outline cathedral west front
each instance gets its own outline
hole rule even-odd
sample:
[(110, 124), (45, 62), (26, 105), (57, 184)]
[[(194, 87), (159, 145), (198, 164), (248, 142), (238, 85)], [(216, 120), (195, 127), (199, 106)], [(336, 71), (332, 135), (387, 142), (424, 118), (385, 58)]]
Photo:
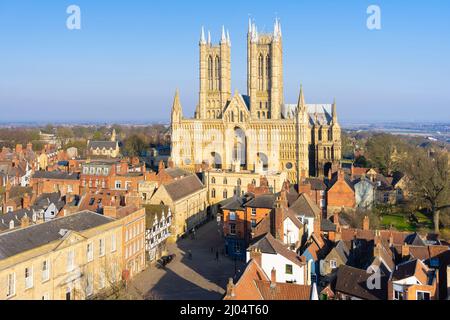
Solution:
[(215, 169), (224, 172), (255, 172), (261, 174), (273, 172), (287, 172), (290, 182), (296, 182), (302, 177), (327, 175), (329, 170), (338, 166), (341, 159), (341, 129), (337, 119), (336, 103), (328, 104), (306, 104), (302, 87), (296, 104), (285, 104), (283, 90), (283, 41), (281, 23), (276, 19), (273, 32), (269, 34), (259, 33), (256, 25), (250, 20), (247, 37), (247, 95), (231, 91), (231, 42), (229, 33), (223, 27), (220, 41), (217, 45), (211, 42), (211, 36), (202, 29), (199, 45), (199, 101), (193, 118), (184, 118), (177, 90), (172, 107), (171, 126), (172, 143), (171, 156), (174, 165), (192, 171)]

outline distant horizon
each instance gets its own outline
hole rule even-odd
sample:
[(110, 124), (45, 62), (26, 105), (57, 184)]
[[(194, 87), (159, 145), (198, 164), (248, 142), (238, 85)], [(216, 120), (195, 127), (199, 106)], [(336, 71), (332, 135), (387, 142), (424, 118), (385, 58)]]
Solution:
[(311, 2), (285, 0), (274, 2), (250, 0), (245, 2), (230, 0), (226, 5), (206, 0), (191, 2), (176, 0), (170, 2), (130, 0), (126, 3), (110, 2), (106, 4), (84, 0), (74, 2), (81, 9), (81, 30), (69, 30), (66, 26), (68, 2), (42, 1), (38, 2), (5, 0), (0, 3), (0, 36), (3, 44), (0, 53), (0, 97), (1, 123), (52, 123), (85, 122), (104, 123), (127, 122), (168, 122), (175, 90), (179, 88), (184, 117), (193, 117), (198, 98), (198, 45), (202, 26), (211, 31), (212, 43), (218, 43), (223, 23), (231, 35), (232, 92), (246, 93), (246, 36), (249, 16), (253, 19), (261, 32), (272, 32), (275, 17), (280, 18), (283, 32), (284, 93), (286, 103), (296, 103), (300, 84), (303, 84), (306, 103), (330, 103), (336, 98), (339, 122), (344, 123), (381, 123), (386, 122), (425, 123), (450, 121), (450, 26), (450, 3), (437, 0), (409, 3), (377, 0), (381, 13), (381, 30), (369, 30), (366, 24), (368, 17), (367, 9), (373, 1), (340, 2), (325, 0)]

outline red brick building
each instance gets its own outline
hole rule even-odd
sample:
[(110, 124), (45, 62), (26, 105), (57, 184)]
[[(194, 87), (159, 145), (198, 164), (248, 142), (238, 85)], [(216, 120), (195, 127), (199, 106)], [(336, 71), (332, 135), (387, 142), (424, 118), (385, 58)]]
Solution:
[(327, 194), (327, 210), (329, 215), (330, 211), (332, 213), (336, 210), (354, 210), (356, 206), (355, 191), (352, 183), (349, 177), (345, 174), (343, 170), (339, 170), (339, 171), (335, 173), (329, 183)]

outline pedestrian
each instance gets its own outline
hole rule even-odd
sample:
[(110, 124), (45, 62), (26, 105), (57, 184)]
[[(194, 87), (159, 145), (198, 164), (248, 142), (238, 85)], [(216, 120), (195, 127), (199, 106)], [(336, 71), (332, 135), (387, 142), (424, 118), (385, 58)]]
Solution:
[(189, 259), (192, 260), (192, 253), (190, 249), (188, 252)]
[(217, 249), (216, 254), (216, 260), (218, 263), (219, 259), (219, 252)]

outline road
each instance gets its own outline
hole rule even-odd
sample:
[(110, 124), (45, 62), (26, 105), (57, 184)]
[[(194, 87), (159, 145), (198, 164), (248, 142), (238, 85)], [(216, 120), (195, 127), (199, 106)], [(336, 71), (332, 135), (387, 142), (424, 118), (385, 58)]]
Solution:
[[(225, 290), (229, 277), (235, 277), (235, 269), (238, 275), (246, 265), (242, 262), (237, 262), (221, 254), (224, 245), (224, 241), (219, 232), (217, 222), (213, 221), (196, 230), (196, 239), (183, 239), (174, 244), (167, 245), (169, 253), (176, 253), (176, 258), (164, 270), (158, 269), (154, 266), (150, 267), (135, 277), (129, 286), (129, 290), (138, 293), (138, 295), (147, 299), (180, 300), (217, 300), (222, 298), (225, 293)], [(216, 251), (219, 251), (219, 261), (216, 260)], [(189, 258), (189, 249), (192, 254), (192, 259)]]

